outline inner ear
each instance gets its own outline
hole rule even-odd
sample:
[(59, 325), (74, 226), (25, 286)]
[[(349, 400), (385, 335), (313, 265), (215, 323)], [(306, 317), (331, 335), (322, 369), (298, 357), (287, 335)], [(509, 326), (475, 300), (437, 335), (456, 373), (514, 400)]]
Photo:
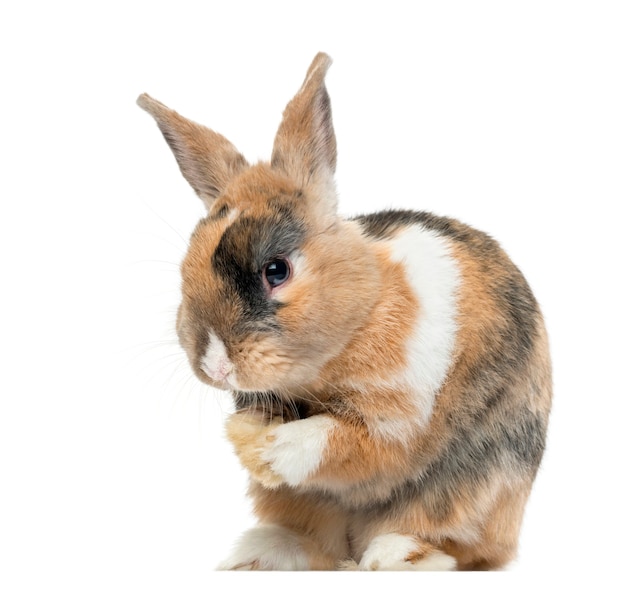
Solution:
[(203, 126), (183, 117), (163, 104), (143, 93), (137, 100), (138, 105), (152, 115), (174, 155), (184, 177), (209, 209), (214, 200), (223, 192), (228, 183), (248, 166), (247, 161), (225, 137)]
[(335, 135), (332, 120), (331, 103), (325, 84), (325, 76), (331, 64), (330, 56), (319, 52), (310, 66), (301, 88), (287, 106), (283, 114), (283, 118), (275, 138), (271, 162), (272, 167), (283, 171), (303, 186), (332, 180), (336, 166), (337, 152)]

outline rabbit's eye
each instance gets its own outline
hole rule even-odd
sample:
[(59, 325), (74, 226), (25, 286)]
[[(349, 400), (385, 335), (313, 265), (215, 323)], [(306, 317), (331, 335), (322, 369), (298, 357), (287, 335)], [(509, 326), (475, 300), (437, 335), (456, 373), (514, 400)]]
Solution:
[(283, 284), (289, 279), (291, 271), (289, 263), (286, 259), (276, 258), (265, 266), (263, 273), (266, 280), (270, 287), (270, 288), (274, 288)]

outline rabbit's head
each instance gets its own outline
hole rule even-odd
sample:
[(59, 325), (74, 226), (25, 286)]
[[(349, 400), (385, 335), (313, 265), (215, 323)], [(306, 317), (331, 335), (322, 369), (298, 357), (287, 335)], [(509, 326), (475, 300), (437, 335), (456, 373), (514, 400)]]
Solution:
[(204, 381), (219, 388), (243, 391), (290, 391), (315, 385), (325, 364), (344, 349), (357, 329), (362, 325), (375, 301), (378, 278), (374, 258), (354, 223), (339, 219), (334, 181), (336, 146), (329, 99), (324, 80), (331, 58), (320, 52), (311, 65), (301, 88), (286, 108), (274, 142), (271, 161), (250, 165), (226, 138), (183, 117), (145, 94), (139, 97), (138, 104), (154, 117), (178, 162), (183, 175), (206, 205), (208, 215), (197, 224), (182, 266), (182, 296), (177, 325), (180, 341), (196, 374)]

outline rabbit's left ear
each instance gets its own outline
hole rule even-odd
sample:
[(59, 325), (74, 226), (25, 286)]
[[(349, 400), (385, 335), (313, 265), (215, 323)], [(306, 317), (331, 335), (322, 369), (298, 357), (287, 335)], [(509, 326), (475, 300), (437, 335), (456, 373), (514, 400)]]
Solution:
[(244, 169), (248, 167), (247, 161), (225, 137), (180, 115), (146, 94), (142, 94), (137, 101), (138, 105), (152, 115), (176, 158), (182, 174), (202, 200), (208, 209), (217, 197), (222, 193), (229, 182)]
[(283, 171), (303, 187), (320, 184), (325, 185), (333, 183), (337, 155), (336, 142), (332, 119), (330, 100), (324, 81), (326, 73), (331, 64), (330, 56), (320, 52), (314, 59), (308, 70), (306, 77), (299, 91), (287, 106), (283, 114), (283, 118), (275, 138), (271, 162), (273, 168)]

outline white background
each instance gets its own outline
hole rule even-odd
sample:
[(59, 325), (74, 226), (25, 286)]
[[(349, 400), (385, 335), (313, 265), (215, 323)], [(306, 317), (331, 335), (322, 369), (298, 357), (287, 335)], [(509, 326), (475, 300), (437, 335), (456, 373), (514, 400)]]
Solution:
[(134, 104), (144, 90), (189, 117), (224, 133), (251, 160), (268, 157), (283, 107), (298, 88), (315, 53), (323, 49), (335, 59), (328, 78), (339, 148), (338, 185), (343, 213), (350, 214), (388, 207), (424, 209), (459, 218), (496, 236), (526, 274), (544, 310), (551, 339), (555, 372), (555, 400), (548, 450), (527, 511), (518, 562), (504, 575), (393, 576), (396, 589), (543, 591), (590, 586), (600, 594), (612, 594), (625, 584), (613, 576), (624, 564), (624, 266), (623, 207), (626, 196), (626, 21), (619, 2), (396, 2), (240, 2), (58, 2), (4, 2), (0, 11), (0, 234), (2, 270), (0, 409), (0, 593), (7, 595), (210, 595), (242, 588), (259, 593), (272, 583), (277, 594), (365, 587), (389, 591), (391, 576), (333, 575), (227, 575), (211, 572), (241, 531), (252, 523), (243, 475), (221, 431), (229, 400), (194, 380), (172, 333), (179, 286), (178, 265), (202, 205), (186, 184), (153, 121)]

